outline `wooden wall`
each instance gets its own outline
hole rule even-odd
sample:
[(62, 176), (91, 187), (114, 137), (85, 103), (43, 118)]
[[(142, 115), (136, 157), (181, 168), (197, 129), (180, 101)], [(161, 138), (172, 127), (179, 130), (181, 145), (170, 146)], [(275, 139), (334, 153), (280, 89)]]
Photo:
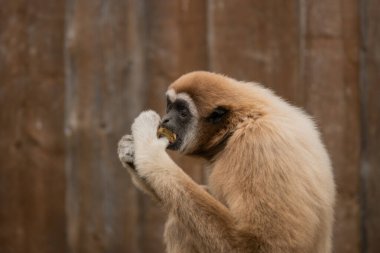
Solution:
[[(297, 0), (207, 0), (158, 1), (148, 0), (0, 0), (0, 252), (9, 253), (58, 253), (113, 252), (150, 253), (163, 252), (162, 234), (165, 215), (154, 203), (135, 189), (116, 157), (117, 140), (128, 131), (131, 123), (142, 109), (151, 108), (163, 112), (165, 88), (183, 73), (200, 69), (223, 73), (240, 80), (260, 81), (294, 104), (304, 107), (317, 121), (333, 162), (338, 192), (334, 241), (335, 253), (374, 253), (380, 251), (380, 71), (380, 0), (321, 0), (317, 1)], [(198, 183), (206, 180), (200, 162), (173, 154), (175, 158)]]

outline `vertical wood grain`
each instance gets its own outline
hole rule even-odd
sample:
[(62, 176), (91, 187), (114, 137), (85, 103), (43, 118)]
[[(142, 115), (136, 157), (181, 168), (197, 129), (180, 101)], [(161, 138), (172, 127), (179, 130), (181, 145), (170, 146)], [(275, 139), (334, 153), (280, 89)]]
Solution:
[(362, 15), (361, 19), (362, 37), (362, 56), (361, 75), (362, 97), (362, 139), (362, 174), (364, 186), (362, 187), (363, 191), (363, 216), (364, 223), (362, 235), (364, 245), (362, 246), (363, 253), (374, 253), (379, 251), (380, 247), (380, 206), (379, 202), (380, 196), (380, 188), (379, 186), (380, 174), (380, 101), (379, 97), (380, 93), (380, 2), (372, 0), (361, 1)]
[(273, 0), (267, 1), (256, 0), (252, 1), (246, 1), (242, 0), (234, 1), (216, 0), (218, 1), (209, 1), (209, 41), (210, 69), (230, 76), (239, 80), (255, 81), (272, 88), (275, 92), (297, 104), (303, 104), (303, 86), (300, 82), (301, 75), (300, 62), (300, 43), (299, 10), (298, 1), (294, 0), (278, 2)]
[(71, 252), (141, 252), (138, 243), (138, 238), (140, 234), (138, 197), (137, 191), (119, 161), (116, 153), (117, 143), (121, 136), (128, 132), (134, 116), (142, 107), (141, 99), (145, 88), (144, 73), (144, 53), (140, 23), (143, 18), (141, 1), (91, 1), (81, 1), (69, 0), (66, 7), (66, 65), (66, 128), (68, 156), (66, 161), (68, 182), (68, 194), (67, 203), (69, 244)]
[(335, 223), (334, 244), (335, 252), (360, 252), (360, 220), (359, 197), (358, 191), (359, 187), (359, 167), (360, 163), (359, 152), (360, 141), (359, 88), (358, 82), (359, 78), (359, 32), (358, 1), (354, 0), (346, 1), (323, 1), (304, 2), (306, 11), (305, 64), (305, 77), (303, 81), (306, 86), (306, 108), (314, 117), (321, 129), (323, 138), (332, 160), (337, 188), (336, 219)]
[(66, 243), (65, 208), (64, 141), (63, 128), (63, 98), (64, 86), (63, 55), (64, 4), (62, 0), (48, 2), (42, 1), (0, 1), (0, 129), (0, 204), (0, 252), (67, 252)]

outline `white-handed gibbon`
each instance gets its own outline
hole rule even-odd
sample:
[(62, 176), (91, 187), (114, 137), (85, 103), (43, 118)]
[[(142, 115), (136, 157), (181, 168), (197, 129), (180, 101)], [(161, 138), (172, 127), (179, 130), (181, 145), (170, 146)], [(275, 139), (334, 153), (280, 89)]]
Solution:
[[(123, 137), (118, 146), (119, 158), (131, 174), (137, 187), (157, 199), (169, 214), (165, 229), (164, 238), (168, 253), (213, 252), (222, 253), (226, 252), (297, 253), (331, 253), (331, 242), (335, 188), (330, 160), (315, 125), (309, 116), (258, 84), (241, 82), (225, 76), (207, 72), (192, 72), (181, 77), (171, 84), (166, 94), (167, 100), (167, 113), (162, 119), (153, 111), (142, 112), (135, 120), (132, 126), (132, 135)], [(167, 148), (189, 155), (200, 156), (206, 159), (211, 172), (208, 179), (207, 189), (194, 182), (166, 153)], [(157, 131), (159, 127), (170, 130), (174, 138), (157, 137)]]

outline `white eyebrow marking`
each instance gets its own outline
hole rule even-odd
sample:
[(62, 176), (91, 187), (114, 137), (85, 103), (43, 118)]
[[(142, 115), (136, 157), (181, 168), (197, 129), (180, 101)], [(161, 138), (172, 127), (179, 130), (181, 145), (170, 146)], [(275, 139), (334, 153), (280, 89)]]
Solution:
[(174, 89), (169, 89), (166, 93), (167, 98), (173, 103), (175, 101), (176, 97), (176, 91), (175, 93)]
[(187, 93), (180, 93), (177, 95), (177, 99), (181, 99), (187, 102), (189, 106), (189, 111), (190, 109), (191, 114), (197, 118), (198, 118), (199, 115), (198, 114), (197, 108), (196, 108), (195, 104), (191, 98)]

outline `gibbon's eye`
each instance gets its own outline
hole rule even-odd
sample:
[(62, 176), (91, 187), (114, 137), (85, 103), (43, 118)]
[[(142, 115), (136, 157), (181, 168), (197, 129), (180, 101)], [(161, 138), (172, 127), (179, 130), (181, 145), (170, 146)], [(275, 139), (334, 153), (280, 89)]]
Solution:
[(190, 112), (186, 101), (180, 100), (176, 100), (171, 106), (173, 107), (181, 119), (183, 120), (188, 118), (189, 115), (190, 117)]
[(207, 121), (211, 123), (216, 123), (220, 122), (223, 118), (228, 112), (228, 110), (222, 107), (216, 107), (211, 114), (207, 117)]
[(187, 118), (189, 116), (189, 112), (187, 108), (184, 106), (178, 106), (177, 110), (179, 114), (180, 117), (183, 118)]

